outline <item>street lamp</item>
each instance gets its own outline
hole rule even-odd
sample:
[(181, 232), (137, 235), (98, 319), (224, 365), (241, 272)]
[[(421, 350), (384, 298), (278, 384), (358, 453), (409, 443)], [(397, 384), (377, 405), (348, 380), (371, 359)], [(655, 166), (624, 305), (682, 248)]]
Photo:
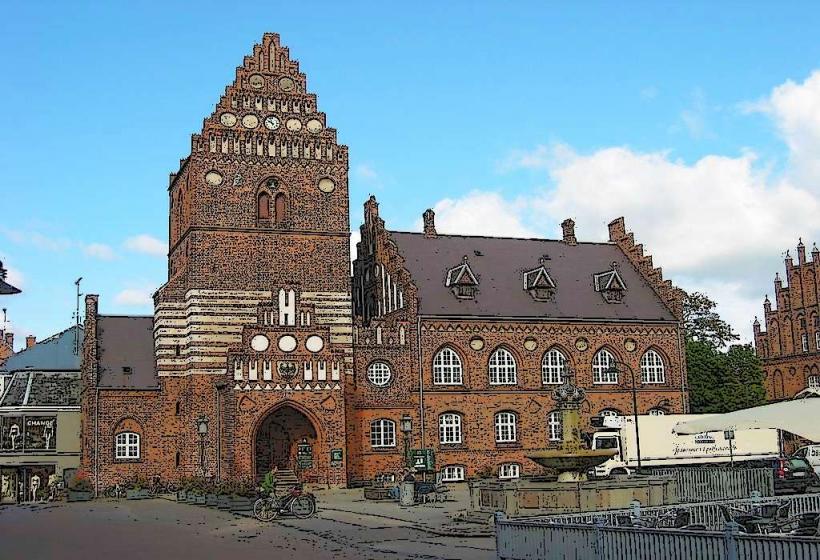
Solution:
[(640, 475), (642, 471), (642, 462), (640, 442), (640, 436), (638, 420), (637, 391), (635, 373), (632, 367), (628, 364), (624, 362), (615, 360), (607, 371), (607, 373), (612, 373), (619, 374), (618, 366), (624, 367), (630, 374), (632, 383), (631, 387), (632, 393), (632, 401), (633, 413), (636, 435), (637, 459), (638, 463), (637, 471)]
[(409, 467), (410, 461), (410, 434), (412, 431), (412, 419), (409, 414), (403, 414), (400, 421), (400, 429), (403, 435), (404, 445), (405, 465)]
[(205, 477), (205, 439), (208, 433), (208, 427), (209, 419), (205, 416), (201, 416), (196, 420), (197, 430), (200, 437), (200, 467), (203, 477)]

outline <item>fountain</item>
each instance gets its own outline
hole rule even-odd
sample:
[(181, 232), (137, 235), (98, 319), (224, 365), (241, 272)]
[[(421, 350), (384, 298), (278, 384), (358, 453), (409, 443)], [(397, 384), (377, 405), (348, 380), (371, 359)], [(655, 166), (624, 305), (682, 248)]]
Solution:
[(552, 392), (561, 415), (562, 439), (558, 449), (539, 451), (526, 456), (540, 465), (558, 472), (558, 482), (581, 482), (587, 480), (587, 471), (611, 458), (617, 452), (615, 449), (593, 450), (583, 447), (580, 435), (580, 416), (579, 411), (582, 403), (586, 397), (585, 391), (573, 383), (574, 376), (573, 372), (567, 370), (563, 383)]

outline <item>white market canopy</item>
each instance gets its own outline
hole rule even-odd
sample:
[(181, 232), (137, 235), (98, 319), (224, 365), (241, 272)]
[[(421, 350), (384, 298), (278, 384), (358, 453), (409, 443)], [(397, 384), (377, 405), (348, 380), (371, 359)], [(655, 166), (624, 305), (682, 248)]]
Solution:
[(679, 423), (673, 428), (673, 432), (684, 435), (718, 431), (763, 428), (771, 428), (780, 429), (800, 436), (814, 442), (820, 441), (820, 398), (801, 398), (803, 399), (785, 401), (723, 414), (719, 414)]

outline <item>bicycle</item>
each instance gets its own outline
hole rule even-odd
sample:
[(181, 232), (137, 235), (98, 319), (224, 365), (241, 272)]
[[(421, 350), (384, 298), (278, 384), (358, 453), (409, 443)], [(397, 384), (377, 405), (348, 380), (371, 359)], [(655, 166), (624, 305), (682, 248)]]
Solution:
[(301, 519), (306, 519), (313, 516), (316, 512), (316, 503), (315, 498), (312, 494), (303, 492), (301, 485), (296, 485), (290, 489), (287, 495), (281, 498), (276, 495), (275, 487), (268, 496), (258, 498), (255, 502), (253, 508), (253, 513), (255, 518), (261, 521), (269, 522), (274, 520), (281, 514), (289, 514)]
[(119, 483), (118, 483), (113, 486), (106, 488), (102, 495), (108, 498), (114, 498), (116, 499), (125, 498), (127, 493), (125, 488), (121, 487)]

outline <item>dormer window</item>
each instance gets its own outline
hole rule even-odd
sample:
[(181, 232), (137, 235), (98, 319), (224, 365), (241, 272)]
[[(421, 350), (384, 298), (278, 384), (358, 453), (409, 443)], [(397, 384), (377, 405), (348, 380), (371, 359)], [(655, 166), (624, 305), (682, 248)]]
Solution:
[(451, 289), (452, 293), (459, 299), (474, 299), (479, 283), (477, 278), (471, 269), (468, 262), (468, 258), (465, 254), (462, 264), (449, 270), (446, 279), (445, 286)]
[(614, 261), (611, 265), (611, 270), (594, 275), (594, 286), (596, 292), (600, 292), (607, 303), (621, 303), (626, 290), (626, 286), (618, 271), (618, 264)]
[(556, 285), (544, 266), (542, 259), (541, 264), (538, 268), (529, 271), (525, 271), (523, 275), (524, 290), (527, 291), (534, 300), (544, 302), (554, 300)]

